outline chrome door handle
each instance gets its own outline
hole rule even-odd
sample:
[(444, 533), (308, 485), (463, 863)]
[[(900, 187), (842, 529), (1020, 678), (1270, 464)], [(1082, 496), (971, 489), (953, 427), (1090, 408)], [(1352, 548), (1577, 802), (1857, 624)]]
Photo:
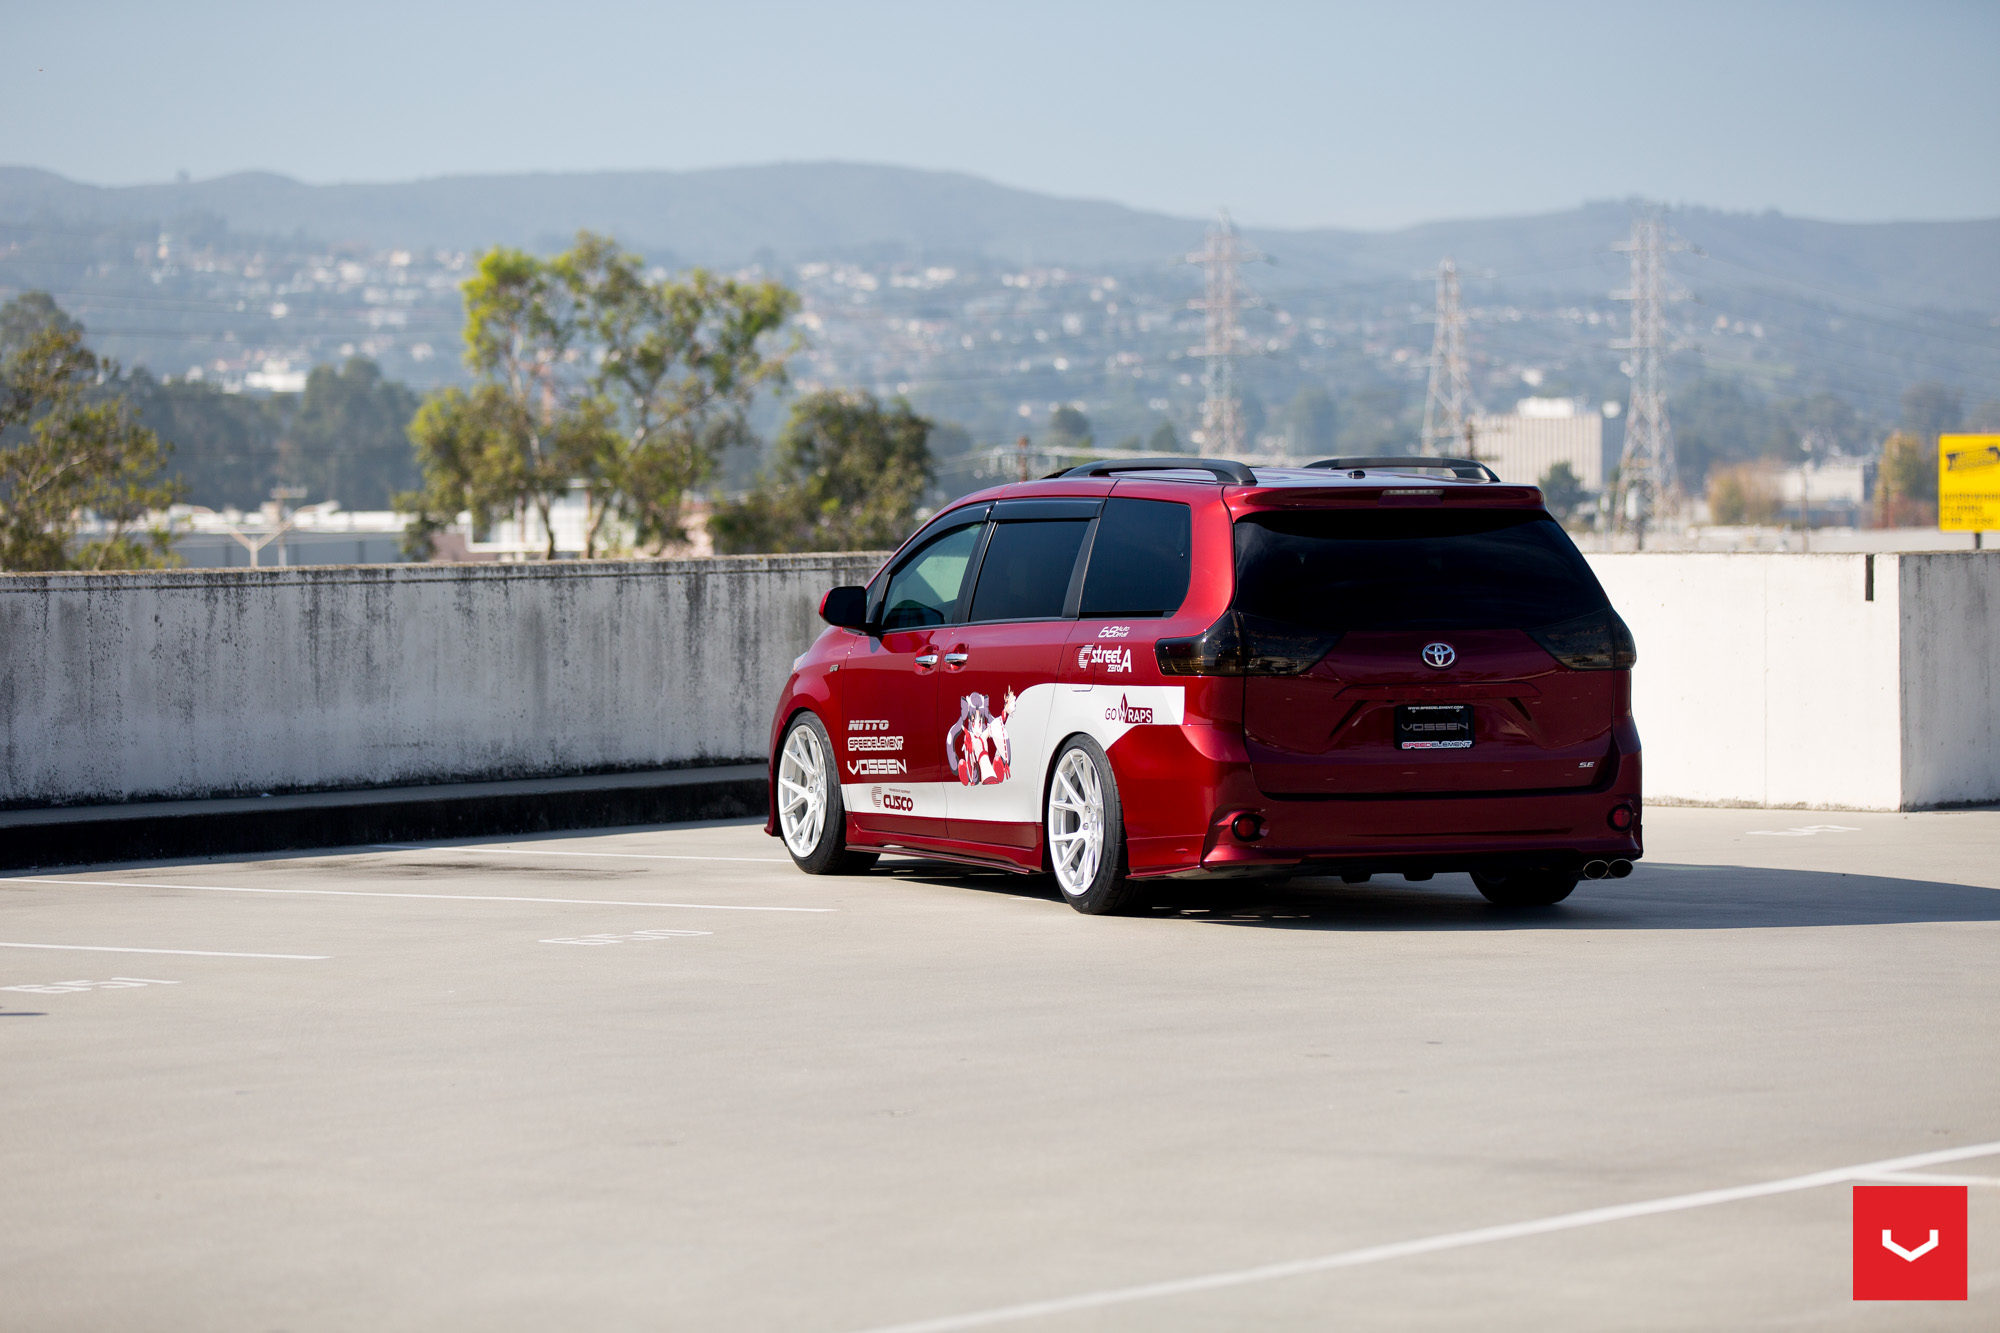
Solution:
[(968, 659), (968, 654), (964, 652), (951, 652), (944, 655), (944, 661), (947, 667), (962, 666)]
[(915, 666), (926, 669), (937, 666), (938, 656), (935, 652), (914, 657)]

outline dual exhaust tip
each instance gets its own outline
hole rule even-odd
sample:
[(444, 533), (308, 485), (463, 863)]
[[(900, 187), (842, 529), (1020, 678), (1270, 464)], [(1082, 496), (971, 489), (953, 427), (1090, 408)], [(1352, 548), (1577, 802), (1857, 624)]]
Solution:
[(1608, 861), (1602, 860), (1592, 860), (1585, 863), (1582, 869), (1583, 878), (1593, 880), (1612, 878), (1621, 879), (1630, 875), (1633, 868), (1632, 862), (1626, 859), (1619, 858)]

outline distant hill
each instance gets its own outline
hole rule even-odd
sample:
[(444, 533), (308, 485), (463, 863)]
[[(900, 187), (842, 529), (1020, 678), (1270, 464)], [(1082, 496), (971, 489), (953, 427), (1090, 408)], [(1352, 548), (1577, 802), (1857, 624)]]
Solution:
[[(682, 172), (577, 173), (442, 177), (402, 183), (309, 185), (272, 173), (246, 173), (201, 181), (120, 187), (95, 187), (32, 168), (0, 167), (0, 223), (55, 225), (64, 221), (165, 223), (191, 214), (216, 216), (236, 232), (305, 236), (370, 246), (475, 249), (499, 242), (546, 249), (587, 225), (666, 260), (713, 264), (837, 257), (981, 258), (1015, 264), (1162, 265), (1198, 246), (1206, 220), (1139, 211), (1109, 202), (1053, 197), (953, 173), (845, 163), (801, 163)], [(1670, 213), (1675, 230), (1707, 256), (1698, 280), (1704, 292), (1780, 285), (1816, 290), (1829, 298), (2000, 316), (2000, 220), (1850, 224), (1682, 207)], [(1621, 267), (1607, 247), (1629, 226), (1630, 203), (1602, 202), (1538, 216), (1441, 222), (1387, 232), (1249, 229), (1246, 236), (1278, 263), (1260, 283), (1270, 288), (1410, 277), (1451, 253), (1470, 274), (1491, 272), (1519, 290), (1599, 292)]]

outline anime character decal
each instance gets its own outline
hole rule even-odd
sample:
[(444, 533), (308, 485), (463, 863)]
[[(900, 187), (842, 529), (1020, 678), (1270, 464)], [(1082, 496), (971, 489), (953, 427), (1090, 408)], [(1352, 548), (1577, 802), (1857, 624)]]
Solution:
[(962, 697), (960, 718), (946, 736), (948, 760), (962, 786), (990, 785), (1004, 782), (1011, 773), (1011, 745), (1008, 732), (1009, 721), (1016, 702), (1016, 695), (1009, 689), (1004, 696), (998, 716), (991, 713), (985, 694), (972, 693)]

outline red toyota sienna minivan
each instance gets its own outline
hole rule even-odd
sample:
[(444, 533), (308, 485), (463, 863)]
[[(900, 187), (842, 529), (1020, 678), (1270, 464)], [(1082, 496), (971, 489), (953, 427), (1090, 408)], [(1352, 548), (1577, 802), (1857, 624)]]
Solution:
[(1506, 484), (1477, 461), (1429, 458), (1332, 459), (1291, 469), (1179, 458), (1099, 462), (961, 498), (921, 527), (866, 585), (831, 589), (820, 608), (830, 626), (797, 662), (774, 711), (767, 830), (809, 874), (863, 871), (887, 852), (1049, 875), (1079, 912), (1108, 913), (1143, 907), (1151, 880), (1288, 874), (1429, 876), (1463, 870), (1495, 904), (1539, 907), (1563, 900), (1580, 878), (1623, 877), (1642, 853), (1640, 745), (1629, 702), (1633, 639), (1583, 558), (1531, 486)]

